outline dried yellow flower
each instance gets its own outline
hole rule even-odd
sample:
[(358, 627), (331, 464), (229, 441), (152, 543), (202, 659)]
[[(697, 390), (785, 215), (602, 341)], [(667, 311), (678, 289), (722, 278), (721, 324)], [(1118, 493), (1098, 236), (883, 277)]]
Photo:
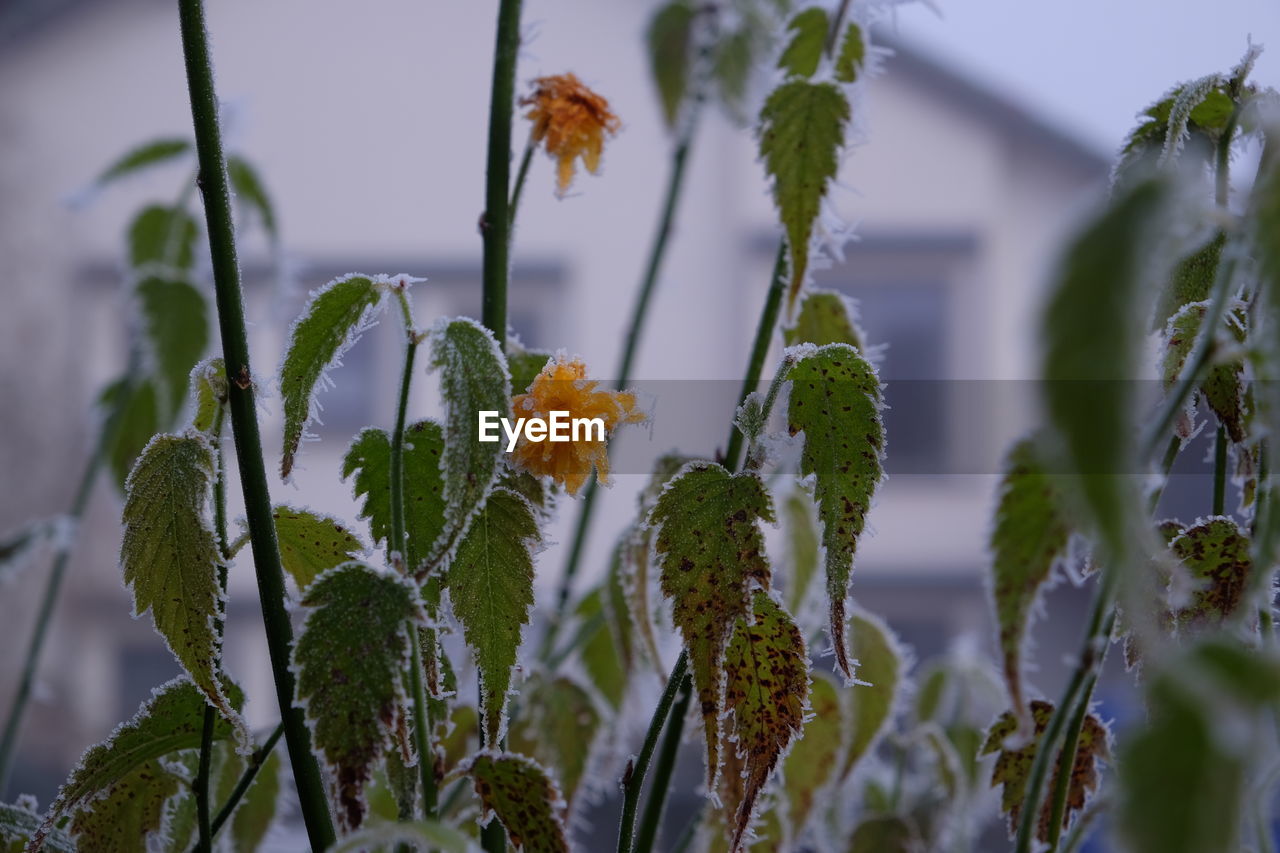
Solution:
[(532, 138), (534, 144), (543, 143), (548, 155), (558, 160), (557, 193), (562, 196), (568, 190), (575, 173), (575, 159), (580, 156), (589, 173), (597, 174), (606, 133), (612, 137), (621, 128), (620, 120), (611, 112), (607, 100), (583, 85), (573, 73), (538, 78), (533, 81), (534, 93), (520, 100), (520, 105), (533, 107), (525, 116), (533, 121)]
[(573, 441), (549, 441), (533, 442), (522, 436), (512, 452), (512, 459), (517, 466), (537, 476), (548, 476), (564, 486), (570, 494), (577, 494), (594, 469), (600, 482), (607, 485), (609, 469), (607, 441), (618, 425), (644, 422), (646, 415), (639, 409), (635, 393), (598, 389), (599, 381), (587, 379), (585, 364), (579, 358), (569, 359), (562, 353), (549, 361), (530, 386), (527, 393), (513, 397), (513, 410), (517, 417), (549, 419), (552, 412), (565, 412), (573, 419), (600, 419), (604, 423), (605, 440), (593, 440), (590, 429)]

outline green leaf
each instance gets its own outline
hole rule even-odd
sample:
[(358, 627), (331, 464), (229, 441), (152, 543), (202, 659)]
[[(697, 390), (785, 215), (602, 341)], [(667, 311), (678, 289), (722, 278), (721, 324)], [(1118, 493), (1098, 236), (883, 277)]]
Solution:
[(807, 8), (796, 14), (787, 25), (788, 32), (793, 33), (790, 41), (780, 57), (777, 67), (784, 70), (790, 76), (809, 78), (814, 74), (822, 57), (829, 29), (828, 12), (817, 6)]
[[(61, 788), (37, 836), (42, 836), (58, 823), (62, 817), (73, 813), (94, 800), (113, 785), (141, 768), (153, 766), (158, 759), (182, 750), (200, 748), (205, 701), (201, 693), (187, 677), (179, 677), (159, 687), (131, 720), (118, 726), (107, 740), (88, 749)], [(234, 734), (231, 725), (224, 720), (215, 718), (214, 741), (226, 740)], [(229, 685), (233, 706), (239, 707), (243, 697), (234, 685)]]
[(191, 426), (195, 430), (206, 433), (212, 433), (219, 412), (227, 404), (229, 389), (223, 358), (213, 357), (201, 361), (192, 368), (189, 381), (194, 401)]
[(846, 727), (844, 710), (839, 690), (833, 678), (826, 673), (814, 671), (809, 696), (811, 716), (804, 725), (803, 736), (794, 745), (784, 760), (783, 773), (788, 820), (794, 837), (799, 837), (807, 826), (811, 815), (815, 814), (817, 799), (834, 777), (844, 747)]
[(500, 743), (506, 725), (505, 708), (522, 633), (533, 604), (533, 550), (542, 542), (534, 511), (524, 498), (503, 488), (493, 490), (458, 549), (446, 579), (454, 614), (463, 626), (465, 639), (475, 657), (482, 681), (485, 745)]
[(305, 591), (315, 578), (327, 570), (357, 559), (368, 550), (343, 524), (334, 518), (281, 504), (274, 507), (273, 511), (282, 565), (292, 578), (300, 591)]
[(180, 271), (189, 271), (194, 264), (198, 227), (194, 218), (185, 209), (153, 205), (143, 209), (131, 223), (128, 235), (129, 257), (130, 268), (136, 270), (151, 264)]
[(328, 849), (328, 853), (366, 853), (370, 851), (389, 851), (408, 844), (409, 849), (440, 851), (444, 853), (470, 853), (478, 849), (464, 833), (443, 824), (431, 821), (408, 821), (402, 822), (372, 824), (345, 836)]
[(849, 853), (909, 853), (917, 849), (915, 836), (907, 822), (902, 818), (894, 816), (883, 816), (866, 819), (858, 826), (850, 840)]
[(1170, 319), (1185, 305), (1209, 299), (1226, 240), (1225, 232), (1218, 232), (1211, 240), (1179, 261), (1161, 292), (1152, 319), (1151, 331), (1164, 331)]
[(191, 142), (185, 138), (163, 138), (144, 143), (129, 151), (100, 174), (93, 184), (99, 188), (124, 177), (157, 165), (185, 156), (191, 149)]
[[(5, 853), (23, 853), (30, 839), (38, 830), (43, 820), (35, 810), (34, 798), (19, 797), (17, 804), (0, 804), (0, 852)], [(60, 829), (55, 829), (45, 837), (43, 849), (49, 853), (75, 853), (76, 846), (72, 838)]]
[(744, 618), (738, 620), (724, 657), (726, 749), (736, 750), (738, 759), (742, 761), (742, 795), (733, 820), (733, 849), (738, 849), (754, 818), (759, 798), (780, 759), (803, 729), (809, 694), (808, 654), (800, 631), (788, 613), (765, 592), (758, 591), (753, 594), (751, 622)]
[(233, 155), (227, 158), (227, 172), (233, 191), (240, 202), (257, 213), (260, 218), (264, 231), (273, 243), (279, 239), (277, 222), (272, 201), (258, 172), (251, 164), (241, 157)]
[[(627, 687), (627, 672), (614, 633), (602, 624), (584, 643), (580, 652), (583, 667), (592, 684), (615, 712), (621, 710)], [(584, 598), (576, 608), (575, 614), (583, 625), (598, 617), (604, 619), (601, 589), (596, 589)]]
[(629, 675), (633, 671), (636, 661), (636, 648), (639, 632), (630, 607), (637, 599), (630, 587), (633, 582), (631, 574), (634, 560), (647, 559), (647, 553), (642, 557), (631, 553), (632, 549), (638, 548), (634, 529), (628, 529), (615, 545), (603, 588), (604, 617), (608, 628), (613, 634), (625, 673)]
[(428, 569), (447, 561), (499, 476), (502, 442), (479, 442), (478, 412), (495, 410), (505, 416), (511, 410), (511, 385), (506, 363), (491, 333), (471, 319), (459, 318), (439, 321), (431, 332), (432, 369), (440, 370), (442, 393), (447, 409), (441, 467), (443, 472), (445, 509), (443, 532), (427, 553)]
[(856, 308), (852, 300), (835, 290), (811, 289), (805, 293), (794, 323), (783, 329), (784, 342), (789, 346), (805, 343), (821, 346), (833, 343), (844, 343), (861, 352), (865, 352), (865, 335), (858, 325)]
[[(266, 757), (249, 787), (234, 810), (230, 828), (233, 849), (237, 851), (256, 851), (262, 843), (276, 816), (281, 790), (281, 767), (280, 750), (276, 749)], [(226, 803), (246, 769), (245, 759), (224, 747), (219, 754), (220, 761), (214, 793), (214, 803)]]
[(793, 306), (807, 275), (810, 237), (824, 197), (838, 169), (838, 153), (843, 143), (845, 129), (850, 117), (849, 103), (836, 84), (793, 80), (778, 87), (768, 98), (761, 112), (760, 154), (773, 184), (773, 196), (787, 234), (791, 263), (791, 281), (788, 294), (788, 305)]
[(688, 650), (691, 671), (704, 724), (708, 763), (708, 785), (714, 789), (720, 763), (721, 719), (724, 706), (724, 655), (735, 623), (751, 611), (751, 587), (769, 588), (770, 573), (758, 520), (775, 521), (771, 499), (759, 477), (751, 473), (732, 475), (720, 465), (694, 462), (667, 484), (651, 514), (650, 521), (657, 529), (656, 547), (661, 565), (661, 590), (673, 603), (673, 618)]
[(332, 775), (332, 788), (340, 824), (348, 830), (360, 826), (367, 808), (363, 792), (374, 768), (393, 743), (393, 721), (397, 708), (407, 701), (403, 680), (411, 656), (405, 624), (423, 624), (427, 620), (414, 586), (401, 576), (381, 573), (366, 564), (351, 561), (323, 574), (309, 586), (301, 603), (310, 609), (294, 649), (292, 666), (297, 676), (296, 700), (303, 708), (312, 732), (314, 748)]
[(763, 47), (764, 38), (748, 23), (722, 36), (713, 48), (712, 69), (721, 101), (732, 119), (739, 123), (745, 123), (748, 117), (743, 112), (749, 78)]
[(1180, 532), (1169, 544), (1169, 548), (1189, 571), (1195, 588), (1190, 594), (1189, 602), (1175, 612), (1175, 625), (1184, 630), (1202, 629), (1222, 624), (1237, 611), (1251, 582), (1252, 566), (1250, 537), (1233, 520), (1223, 516), (1200, 521)]
[(872, 751), (879, 737), (891, 721), (903, 683), (904, 675), (903, 655), (893, 634), (877, 617), (855, 610), (848, 623), (849, 643), (858, 661), (858, 683), (851, 688), (850, 737), (841, 775), (845, 779), (860, 760)]
[(812, 497), (797, 486), (785, 499), (783, 505), (783, 521), (787, 544), (789, 576), (787, 586), (787, 606), (793, 612), (801, 612), (808, 597), (813, 578), (816, 576), (819, 562), (819, 539)]
[(223, 618), (225, 600), (217, 577), (224, 566), (208, 514), (208, 504), (217, 469), (212, 447), (202, 434), (191, 432), (181, 435), (157, 435), (141, 454), (125, 485), (124, 528), (120, 559), (125, 584), (132, 590), (135, 617), (150, 610), (155, 627), (182, 666), (216, 709), (240, 730), (244, 744), (249, 740), (244, 724), (230, 703), (219, 673), (221, 639), (213, 625)]
[(151, 276), (144, 279), (136, 286), (145, 332), (151, 368), (154, 372), (161, 395), (162, 423), (171, 424), (181, 409), (187, 397), (188, 380), (195, 366), (208, 347), (210, 331), (205, 298), (197, 289), (185, 280)]
[[(1024, 740), (1020, 734), (1017, 715), (1012, 711), (1004, 712), (991, 727), (981, 751), (982, 755), (997, 755), (992, 771), (991, 786), (1002, 785), (1001, 809), (1008, 817), (1010, 832), (1016, 832), (1026, 793), (1026, 786), (1039, 744), (1055, 708), (1050, 702), (1035, 700), (1030, 703), (1031, 718), (1034, 724), (1033, 736)], [(1090, 714), (1085, 718), (1073, 758), (1062, 828), (1069, 828), (1073, 817), (1084, 809), (1098, 785), (1097, 761), (1109, 759), (1109, 731), (1096, 715)], [(1037, 827), (1037, 840), (1048, 842), (1054, 799), (1048, 796), (1043, 803)], [(1054, 762), (1050, 778), (1056, 780), (1061, 759), (1060, 753)]]
[(1135, 470), (1130, 436), (1133, 432), (1131, 378), (1137, 374), (1137, 360), (1142, 340), (1138, 309), (1151, 245), (1158, 234), (1171, 187), (1162, 180), (1150, 180), (1118, 188), (1110, 206), (1071, 242), (1058, 270), (1041, 326), (1045, 349), (1042, 373), (1047, 412), (1064, 443), (1066, 472), (1082, 475), (1072, 479), (1100, 534), (1107, 558), (1117, 560), (1130, 549), (1130, 529), (1140, 522), (1130, 480), (1122, 474)]
[(841, 40), (834, 71), (836, 79), (844, 83), (852, 83), (856, 81), (861, 73), (865, 64), (866, 56), (866, 44), (861, 27), (857, 23), (851, 22), (846, 25), (844, 34)]
[(101, 407), (109, 412), (119, 409), (114, 432), (105, 451), (115, 483), (123, 494), (128, 476), (139, 454), (161, 427), (156, 387), (153, 380), (121, 378), (107, 387), (100, 397)]
[(675, 0), (660, 7), (653, 15), (646, 34), (650, 63), (650, 70), (657, 88), (665, 120), (669, 128), (675, 126), (688, 87), (691, 59), (691, 39), (695, 10), (687, 0)]
[(1022, 677), (1023, 645), (1030, 617), (1042, 587), (1050, 579), (1054, 565), (1065, 553), (1070, 532), (1056, 484), (1042, 465), (1034, 439), (1024, 439), (1016, 444), (1008, 455), (990, 545), (992, 556), (992, 588), (1004, 674), (1013, 706), (1019, 714), (1025, 711)]
[(385, 288), (382, 282), (361, 275), (350, 275), (335, 279), (313, 293), (290, 332), (290, 341), (280, 370), (280, 388), (284, 414), (284, 445), (281, 464), (281, 476), (287, 480), (291, 474), (300, 442), (319, 408), (316, 397), (326, 371), (357, 341), (364, 330), (371, 324), (381, 305)]
[(565, 853), (569, 850), (564, 823), (564, 804), (556, 784), (536, 762), (521, 755), (486, 753), (476, 755), (465, 771), (473, 778), (476, 792), (482, 802), (485, 816), (494, 812), (506, 829), (511, 845), (525, 853)]
[(104, 853), (148, 853), (148, 839), (160, 835), (167, 801), (182, 790), (181, 780), (155, 760), (145, 762), (109, 786), (101, 796), (87, 804), (72, 819), (70, 830), (81, 849)]
[[(1213, 364), (1198, 391), (1225, 429), (1231, 440), (1238, 444), (1244, 441), (1248, 415), (1245, 388), (1243, 355), (1230, 361)], [(1186, 304), (1170, 319), (1166, 331), (1166, 347), (1161, 366), (1162, 379), (1166, 392), (1176, 386), (1201, 330), (1208, 308), (1208, 301)], [(1237, 301), (1227, 309), (1227, 326), (1235, 344), (1244, 345), (1249, 311), (1245, 303)], [(1189, 438), (1194, 427), (1188, 423), (1178, 429)], [(1188, 409), (1188, 421), (1194, 418), (1193, 410)]]
[(805, 432), (800, 474), (815, 476), (814, 495), (823, 529), (830, 630), (839, 670), (849, 679), (854, 675), (843, 640), (845, 606), (857, 542), (863, 531), (874, 492), (883, 479), (884, 431), (880, 416), (883, 400), (876, 370), (848, 344), (828, 344), (802, 356), (790, 370), (791, 389), (788, 418), (790, 435)]
[(585, 778), (595, 739), (600, 729), (601, 718), (589, 694), (575, 682), (564, 676), (552, 678), (537, 675), (526, 682), (520, 694), (525, 698), (524, 710), (510, 728), (509, 749), (534, 759), (554, 772), (568, 807), (572, 807), (576, 794)]

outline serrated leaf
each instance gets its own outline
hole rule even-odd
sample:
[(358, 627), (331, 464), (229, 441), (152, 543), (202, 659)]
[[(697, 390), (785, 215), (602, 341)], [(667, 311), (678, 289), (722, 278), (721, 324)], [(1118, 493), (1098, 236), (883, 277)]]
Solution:
[(106, 449), (107, 457), (115, 484), (123, 494), (128, 476), (142, 450), (160, 429), (160, 418), (156, 386), (151, 379), (141, 379), (131, 382), (126, 379), (120, 379), (106, 388), (100, 398), (103, 408), (110, 410), (120, 407), (113, 435), (109, 436), (110, 442)]
[(691, 42), (695, 10), (687, 0), (675, 0), (660, 7), (651, 18), (646, 34), (651, 73), (658, 91), (664, 118), (669, 128), (675, 126), (688, 86), (692, 53)]
[(1204, 520), (1181, 531), (1169, 544), (1169, 548), (1189, 571), (1195, 587), (1188, 602), (1174, 614), (1175, 625), (1182, 629), (1198, 629), (1219, 625), (1234, 614), (1239, 607), (1249, 586), (1252, 572), (1251, 543), (1249, 536), (1231, 518), (1217, 517)]
[(274, 507), (273, 511), (282, 565), (292, 578), (300, 591), (305, 591), (314, 579), (327, 570), (359, 558), (367, 549), (349, 530), (336, 519), (282, 504)]
[(793, 80), (780, 86), (770, 94), (761, 112), (760, 154), (772, 183), (773, 196), (787, 234), (791, 263), (787, 305), (793, 306), (807, 275), (810, 236), (820, 209), (820, 204), (837, 172), (839, 152), (850, 115), (849, 103), (835, 84)]
[(1065, 553), (1070, 532), (1056, 484), (1043, 466), (1033, 439), (1024, 439), (1013, 447), (1007, 458), (990, 544), (992, 555), (992, 587), (1004, 675), (1014, 710), (1021, 714), (1025, 709), (1022, 679), (1023, 643), (1030, 617), (1043, 585), (1050, 579), (1054, 565)]
[(476, 792), (482, 802), (485, 813), (495, 813), (507, 831), (508, 839), (515, 849), (529, 853), (565, 853), (569, 850), (564, 823), (564, 804), (556, 784), (537, 763), (523, 756), (511, 754), (480, 753), (472, 761), (466, 771), (473, 779)]
[(163, 138), (150, 141), (130, 150), (102, 172), (94, 182), (97, 187), (101, 187), (121, 178), (160, 164), (185, 156), (191, 149), (191, 142), (184, 138)]
[(858, 661), (858, 682), (850, 690), (850, 737), (841, 775), (846, 778), (857, 764), (871, 751), (891, 720), (903, 680), (904, 661), (896, 639), (880, 620), (861, 612), (854, 612), (848, 623), (849, 643)]
[(190, 270), (194, 265), (198, 227), (194, 218), (185, 209), (153, 204), (145, 208), (136, 216), (129, 227), (128, 238), (130, 268), (136, 270), (148, 265), (158, 265), (162, 267), (182, 271)]
[(310, 609), (294, 649), (292, 666), (297, 676), (296, 701), (303, 707), (313, 735), (313, 748), (330, 772), (331, 794), (336, 804), (338, 820), (348, 830), (361, 825), (367, 808), (363, 793), (374, 767), (391, 745), (396, 707), (406, 701), (403, 677), (411, 658), (405, 624), (421, 624), (427, 621), (415, 588), (402, 576), (380, 573), (366, 564), (351, 561), (320, 576), (307, 589), (302, 604)]
[(172, 423), (186, 400), (189, 376), (209, 345), (210, 331), (205, 298), (194, 286), (182, 279), (151, 276), (140, 281), (135, 289), (139, 301), (151, 365), (161, 392), (161, 417), (163, 423)]
[(1042, 337), (1046, 344), (1042, 372), (1047, 414), (1064, 442), (1066, 472), (1082, 475), (1073, 479), (1112, 560), (1129, 549), (1129, 529), (1139, 522), (1129, 480), (1120, 475), (1133, 469), (1131, 438), (1133, 428), (1130, 380), (1135, 374), (1141, 339), (1138, 310), (1151, 244), (1158, 233), (1171, 186), (1159, 179), (1119, 187), (1109, 207), (1071, 242), (1058, 271), (1042, 321)]
[(429, 568), (447, 560), (481, 506), (500, 473), (501, 442), (479, 442), (478, 411), (496, 411), (506, 415), (511, 410), (511, 385), (505, 361), (491, 333), (471, 319), (440, 320), (431, 332), (432, 369), (440, 370), (442, 393), (447, 409), (441, 467), (444, 479), (445, 519), (442, 532), (427, 554)]
[[(30, 803), (23, 803), (24, 798), (20, 797), (17, 804), (0, 804), (0, 850), (4, 853), (23, 853), (29, 840), (38, 830), (42, 822), (42, 817), (36, 813), (33, 798)], [(61, 829), (55, 829), (45, 837), (43, 849), (49, 853), (75, 853), (76, 845), (72, 838)]]
[[(1198, 392), (1226, 429), (1231, 440), (1238, 444), (1244, 441), (1247, 417), (1243, 356), (1227, 362), (1214, 364), (1205, 377)], [(1201, 331), (1208, 308), (1207, 302), (1185, 304), (1169, 321), (1165, 336), (1165, 350), (1161, 365), (1162, 380), (1166, 393), (1177, 384), (1189, 356)], [(1244, 344), (1248, 311), (1246, 304), (1237, 301), (1227, 309), (1227, 327), (1236, 344)]]
[(839, 670), (849, 679), (854, 675), (843, 640), (846, 601), (858, 539), (862, 535), (874, 492), (883, 479), (884, 431), (880, 413), (884, 401), (875, 369), (848, 344), (828, 344), (800, 358), (787, 374), (792, 384), (788, 414), (789, 434), (805, 433), (800, 474), (815, 477), (814, 495), (823, 529), (830, 632)]
[(784, 761), (782, 771), (788, 820), (793, 835), (798, 837), (806, 827), (820, 794), (834, 778), (844, 746), (846, 730), (844, 709), (838, 687), (828, 674), (814, 670), (809, 697), (811, 716), (804, 724), (803, 735), (793, 746)]
[(335, 279), (313, 293), (291, 330), (289, 343), (280, 371), (280, 389), (284, 418), (284, 444), (281, 463), (281, 476), (288, 479), (292, 471), (300, 442), (319, 408), (316, 397), (326, 371), (340, 360), (342, 354), (354, 344), (376, 315), (381, 305), (384, 291), (373, 279), (358, 274)]
[(772, 502), (761, 480), (753, 473), (733, 475), (718, 464), (692, 463), (666, 486), (649, 517), (657, 529), (656, 547), (661, 566), (661, 590), (673, 603), (673, 618), (688, 651), (691, 672), (704, 725), (708, 764), (708, 784), (714, 786), (720, 764), (721, 718), (724, 705), (724, 656), (735, 622), (749, 613), (751, 586), (769, 589), (770, 573), (758, 520), (774, 521)]
[(910, 853), (917, 849), (915, 835), (906, 821), (902, 818), (894, 816), (881, 816), (867, 819), (858, 825), (850, 840), (849, 853)]
[(809, 688), (807, 651), (801, 634), (790, 615), (765, 592), (758, 591), (753, 594), (751, 621), (739, 618), (724, 657), (725, 685), (725, 722), (727, 749), (735, 750), (742, 763), (742, 797), (732, 821), (733, 832), (732, 849), (739, 849), (755, 815), (760, 795), (782, 756), (802, 729), (808, 700)]
[[(78, 810), (134, 771), (172, 753), (188, 749), (198, 749), (201, 742), (205, 700), (194, 684), (185, 676), (173, 680), (156, 689), (132, 720), (118, 726), (107, 740), (88, 749), (61, 788), (43, 823), (39, 837), (56, 825), (61, 818)], [(217, 717), (214, 726), (214, 741), (226, 740), (233, 735), (232, 725)], [(233, 706), (239, 707), (243, 697), (233, 685), (229, 685)]]
[(272, 243), (279, 239), (274, 207), (258, 172), (248, 161), (241, 157), (233, 155), (227, 158), (227, 173), (232, 188), (238, 200), (258, 214), (263, 227)]
[(792, 34), (789, 42), (780, 57), (777, 67), (783, 70), (790, 76), (809, 78), (814, 74), (822, 57), (829, 29), (828, 13), (823, 9), (815, 6), (803, 10), (795, 15), (787, 25), (787, 31)]
[(572, 808), (576, 794), (585, 778), (595, 739), (600, 729), (601, 717), (588, 693), (571, 679), (563, 676), (551, 678), (539, 675), (526, 683), (521, 692), (526, 707), (510, 728), (508, 749), (532, 758), (553, 771), (561, 789), (568, 808)]
[[(613, 633), (602, 624), (584, 643), (580, 654), (583, 666), (590, 681), (609, 705), (616, 711), (621, 710), (627, 687), (627, 676), (622, 657)], [(582, 599), (574, 613), (585, 624), (595, 618), (604, 618), (601, 589), (596, 589)]]
[(227, 403), (229, 390), (223, 358), (217, 357), (204, 359), (192, 368), (189, 381), (194, 404), (191, 424), (192, 428), (205, 433), (213, 432), (218, 413)]
[(123, 516), (124, 529), (120, 557), (124, 581), (132, 592), (135, 617), (150, 611), (155, 627), (182, 666), (216, 709), (241, 730), (244, 743), (248, 742), (247, 730), (229, 701), (219, 671), (221, 638), (213, 625), (223, 618), (225, 599), (217, 578), (224, 565), (207, 512), (216, 471), (213, 449), (202, 433), (190, 432), (183, 435), (157, 435), (143, 451), (128, 478)]
[(81, 849), (104, 853), (148, 853), (148, 839), (159, 835), (164, 817), (166, 802), (181, 790), (181, 780), (152, 759), (144, 763), (109, 786), (102, 796), (85, 805), (71, 820), (70, 830)]
[(1152, 318), (1152, 331), (1163, 331), (1172, 317), (1186, 304), (1208, 300), (1226, 240), (1225, 232), (1218, 232), (1210, 241), (1180, 260), (1172, 272), (1159, 297)]
[(784, 342), (789, 346), (805, 343), (821, 346), (833, 343), (848, 344), (861, 352), (865, 351), (865, 335), (858, 325), (856, 308), (849, 298), (838, 292), (830, 290), (812, 289), (805, 293), (794, 323), (783, 329)]
[(513, 393), (520, 394), (527, 393), (534, 380), (547, 364), (554, 357), (554, 353), (542, 350), (515, 349), (508, 346), (507, 362), (511, 378), (511, 388)]
[(819, 565), (819, 537), (812, 496), (798, 488), (788, 494), (783, 504), (783, 523), (786, 536), (789, 574), (787, 581), (787, 606), (792, 612), (800, 613), (808, 599), (808, 594)]
[[(1019, 722), (1014, 712), (1008, 711), (1001, 715), (989, 730), (981, 755), (997, 755), (992, 771), (991, 786), (1002, 785), (1001, 808), (1008, 818), (1010, 833), (1016, 832), (1025, 797), (1026, 786), (1039, 744), (1054, 710), (1052, 703), (1036, 700), (1030, 703), (1031, 719), (1034, 725), (1034, 734), (1024, 743), (1013, 743), (1018, 737)], [(1109, 759), (1109, 731), (1095, 714), (1088, 714), (1084, 721), (1074, 755), (1062, 825), (1068, 829), (1074, 816), (1082, 811), (1098, 785), (1097, 761)], [(1042, 842), (1048, 842), (1053, 808), (1052, 797), (1048, 797), (1042, 804), (1035, 837)], [(1060, 754), (1055, 760), (1049, 779), (1056, 779), (1062, 758)]]
[(454, 614), (463, 626), (465, 640), (473, 652), (482, 679), (485, 745), (500, 743), (505, 726), (505, 707), (522, 634), (534, 600), (532, 551), (542, 542), (537, 520), (529, 502), (511, 491), (494, 489), (459, 546), (446, 579)]
[(866, 43), (862, 29), (857, 23), (851, 22), (846, 25), (844, 34), (841, 39), (834, 70), (835, 78), (844, 83), (854, 83), (860, 75), (864, 66), (866, 57)]

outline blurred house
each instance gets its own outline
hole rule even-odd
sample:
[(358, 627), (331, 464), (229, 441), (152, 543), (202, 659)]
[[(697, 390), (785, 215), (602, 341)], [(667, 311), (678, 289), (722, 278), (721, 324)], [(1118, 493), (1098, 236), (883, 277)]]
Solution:
[[(1036, 374), (1036, 312), (1046, 268), (1072, 214), (1104, 183), (1108, 159), (1021, 108), (899, 44), (855, 119), (869, 140), (849, 151), (832, 203), (858, 236), (817, 280), (857, 298), (870, 341), (887, 344), (881, 364), (889, 383), (889, 470), (855, 568), (855, 599), (883, 616), (923, 656), (940, 651), (955, 634), (990, 637), (983, 569), (993, 490), (1002, 449), (1034, 416), (1028, 380)], [(482, 198), (494, 3), (427, 4), (406, 0), (373, 4), (225, 0), (210, 5), (210, 28), (231, 143), (262, 168), (274, 198), (296, 288), (282, 288), (266, 241), (249, 221), (243, 248), (256, 369), (265, 378), (278, 365), (285, 331), (307, 291), (348, 270), (426, 275), (415, 291), (418, 322), (479, 310), (480, 242), (475, 229)], [(42, 3), (8, 1), (0, 10), (16, 14), (0, 38), (0, 263), (5, 282), (0, 319), (0, 472), (0, 529), (64, 509), (91, 441), (87, 412), (98, 388), (122, 369), (126, 335), (120, 269), (127, 215), (145, 202), (173, 200), (191, 177), (192, 163), (168, 167), (103, 192), (90, 206), (74, 210), (63, 202), (122, 151), (152, 136), (188, 134), (189, 115), (174, 3), (155, 0)], [(609, 98), (626, 127), (608, 146), (601, 176), (579, 175), (569, 198), (554, 198), (550, 164), (539, 154), (525, 195), (514, 247), (511, 322), (527, 344), (580, 353), (602, 378), (612, 371), (667, 177), (669, 144), (649, 82), (641, 37), (652, 3), (529, 0), (519, 79), (571, 70)], [(715, 113), (698, 127), (688, 186), (635, 373), (641, 387), (693, 395), (711, 437), (687, 450), (710, 454), (724, 434), (779, 236), (752, 134)], [(132, 622), (117, 568), (119, 497), (105, 481), (98, 488), (41, 667), (39, 696), (28, 715), (21, 762), (9, 793), (33, 789), (46, 798), (85, 745), (102, 737), (177, 667), (144, 618)], [(321, 442), (306, 445), (296, 488), (274, 483), (274, 497), (354, 519), (349, 485), (337, 480), (347, 439), (365, 424), (391, 421), (401, 339), (387, 323), (350, 352), (325, 396)], [(251, 567), (242, 559), (233, 569), (227, 667), (251, 695), (250, 722), (268, 726), (276, 716)], [(0, 707), (8, 705), (48, 568), (43, 557), (0, 593)], [(615, 489), (604, 494), (584, 575), (594, 577), (647, 472), (620, 464)], [(558, 546), (540, 557), (540, 605), (564, 565)], [(262, 412), (269, 454), (279, 449), (280, 420), (270, 398)], [(664, 408), (658, 398), (654, 437), (636, 431), (619, 452), (659, 441)], [(565, 500), (551, 540), (566, 541), (578, 507)], [(414, 410), (431, 411), (432, 383), (425, 376)]]

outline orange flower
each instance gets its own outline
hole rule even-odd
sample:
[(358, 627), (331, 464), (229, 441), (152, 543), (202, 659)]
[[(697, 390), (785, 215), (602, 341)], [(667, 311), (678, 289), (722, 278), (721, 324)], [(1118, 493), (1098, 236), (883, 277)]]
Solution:
[(563, 196), (568, 189), (575, 174), (575, 159), (580, 155), (588, 171), (594, 174), (598, 172), (605, 134), (614, 135), (620, 128), (620, 120), (611, 112), (607, 100), (582, 84), (573, 73), (536, 78), (532, 83), (534, 90), (531, 95), (520, 100), (520, 105), (533, 107), (525, 116), (533, 121), (532, 138), (534, 144), (544, 143), (547, 154), (558, 160), (557, 194)]
[(564, 485), (570, 494), (577, 494), (594, 468), (601, 483), (607, 485), (609, 468), (607, 441), (617, 426), (643, 422), (647, 416), (638, 408), (635, 393), (598, 389), (599, 381), (586, 379), (586, 367), (580, 359), (569, 359), (562, 352), (551, 359), (530, 385), (528, 392), (513, 397), (513, 409), (516, 417), (548, 419), (551, 412), (567, 412), (570, 418), (600, 418), (605, 426), (605, 440), (592, 440), (592, 430), (584, 430), (579, 440), (531, 442), (522, 435), (511, 455), (515, 464), (535, 475), (547, 476)]

